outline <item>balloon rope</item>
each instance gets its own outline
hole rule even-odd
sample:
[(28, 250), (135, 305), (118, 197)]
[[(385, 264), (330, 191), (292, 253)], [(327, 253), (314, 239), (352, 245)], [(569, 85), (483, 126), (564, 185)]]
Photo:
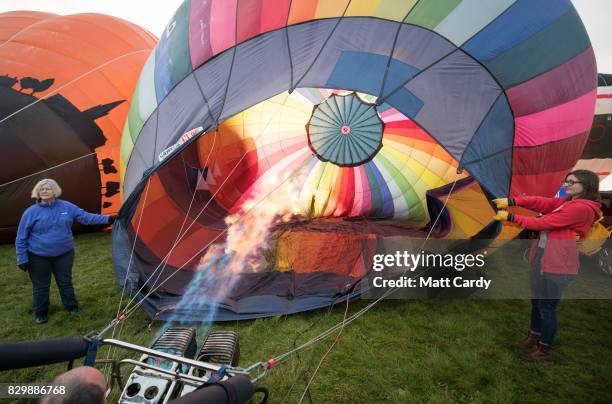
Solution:
[(315, 377), (326, 358), (337, 343), (344, 329), (348, 312), (350, 298), (350, 294), (347, 294), (346, 301), (346, 305), (341, 327), (335, 339), (328, 349), (320, 359), (318, 363), (301, 396), (298, 402), (298, 404), (302, 403), (310, 387), (313, 382)]
[[(128, 307), (133, 303), (149, 282), (159, 271), (163, 270), (168, 260), (174, 249), (182, 240), (204, 212), (232, 175), (246, 157), (247, 153), (245, 152), (232, 168), (218, 188), (215, 191), (205, 205), (200, 210), (188, 227), (184, 231), (183, 233), (178, 235), (173, 247), (171, 248), (148, 278), (139, 289), (135, 292), (130, 300), (125, 307), (124, 312), (128, 311)], [(254, 143), (256, 143), (259, 138), (264, 132), (281, 109), (286, 103), (289, 96), (288, 92), (283, 101), (270, 119), (255, 138)], [(213, 242), (217, 240), (220, 235), (224, 234), (224, 231), (204, 247), (208, 248)], [(160, 286), (153, 283), (150, 290), (154, 291)], [(183, 264), (179, 269), (181, 269), (196, 256), (194, 256)], [(138, 308), (146, 298), (146, 297), (136, 304)], [(175, 270), (169, 277), (173, 276), (178, 270)], [(164, 283), (169, 279), (167, 278), (163, 283)], [(148, 293), (147, 297), (152, 293)], [(194, 195), (196, 191), (194, 190)]]
[[(204, 251), (220, 237), (226, 233), (230, 229), (227, 227), (220, 232), (217, 236), (206, 245), (185, 261), (185, 263), (179, 267), (162, 281), (156, 288), (150, 291), (138, 302), (128, 310), (124, 311), (125, 320), (153, 293), (154, 293), (156, 289), (164, 285), (169, 280), (188, 263)], [(299, 170), (303, 169), (304, 165), (295, 168), (291, 173), (269, 192), (260, 199), (249, 209), (238, 217), (235, 223), (239, 221), (249, 214), (258, 206), (270, 195), (283, 185), (290, 178)]]
[[(182, 240), (203, 213), (235, 171), (246, 156), (246, 151), (237, 162), (218, 188), (212, 195), (205, 205), (201, 209), (192, 222), (183, 233), (179, 235), (177, 244)], [(133, 296), (126, 306), (125, 310), (127, 310), (129, 305), (135, 301), (139, 293), (142, 292), (151, 279), (160, 269), (163, 265), (165, 267), (167, 261), (173, 251), (172, 247), (149, 277), (143, 284), (140, 289), (133, 294)], [(279, 111), (281, 106), (285, 105), (285, 104), (289, 95), (288, 93), (282, 104), (279, 105), (279, 109), (272, 116), (269, 121), (261, 130), (255, 139), (255, 143), (267, 128), (270, 122)], [(155, 290), (158, 286), (152, 284), (150, 289)], [(182, 265), (181, 268), (185, 266), (191, 259)], [(207, 248), (211, 243), (210, 243), (205, 247)], [(212, 241), (216, 241), (217, 237)], [(138, 305), (142, 305), (141, 301)], [(171, 276), (177, 272), (175, 271)]]
[(18, 36), (23, 33), (37, 26), (37, 25), (45, 23), (50, 21), (50, 20), (59, 18), (64, 16), (58, 15), (57, 15), (47, 19), (43, 19), (38, 21), (23, 28), (17, 32), (15, 33), (1, 44), (0, 43), (0, 48), (4, 46), (8, 43), (14, 40)]
[[(135, 236), (131, 251), (131, 252), (123, 284), (119, 303), (117, 307), (117, 317), (119, 316), (128, 278), (131, 267), (132, 259), (134, 252), (137, 238)], [(144, 214), (144, 209), (146, 205), (147, 198), (150, 185), (150, 178), (149, 178), (146, 185), (140, 216), (137, 223), (136, 234), (139, 231), (142, 221)], [(107, 360), (114, 357), (115, 346), (110, 346), (107, 352)], [(108, 363), (106, 363), (103, 371), (105, 375), (108, 369)], [(115, 327), (113, 327), (111, 338), (113, 338), (115, 333)], [(120, 338), (121, 328), (118, 334), (118, 338)]]
[(414, 10), (418, 3), (417, 0), (409, 9), (405, 15), (402, 19), (398, 24), (398, 27), (395, 34), (392, 46), (387, 62), (383, 79), (382, 85), (378, 95), (377, 99), (381, 99), (384, 93), (385, 88), (387, 81), (391, 63), (393, 59), (393, 54), (394, 54), (401, 29), (406, 25), (402, 22), (406, 21), (412, 10)]
[(301, 76), (293, 85), (294, 86), (290, 88), (290, 92), (294, 91), (294, 89), (298, 87), (301, 82), (309, 73), (312, 68), (316, 63), (323, 51), (326, 46), (335, 32), (346, 13), (350, 5), (352, 0), (349, 0), (346, 5), (342, 13), (335, 23), (329, 34), (322, 45), (317, 54), (314, 58), (312, 62)]
[[(394, 287), (396, 288), (389, 289), (378, 298), (357, 312), (346, 318), (345, 318), (339, 323), (331, 327), (317, 336), (308, 341), (296, 348), (287, 352), (274, 357), (266, 363), (270, 363), (277, 364), (285, 360), (291, 355), (311, 346), (316, 343), (326, 338), (332, 334), (337, 330), (344, 327), (360, 317), (367, 312), (382, 300), (396, 292), (401, 287)], [(419, 251), (424, 248), (432, 232), (440, 217), (446, 208), (449, 198), (453, 191), (458, 179), (455, 179), (446, 197), (443, 207), (438, 214), (426, 237), (420, 247)], [(409, 269), (407, 267), (400, 276), (404, 276), (408, 273)], [(414, 275), (409, 278), (412, 278), (416, 275)], [(419, 275), (422, 275), (422, 271)], [(427, 268), (424, 272), (428, 270)]]
[[(152, 283), (152, 288), (155, 289), (155, 285), (159, 280), (168, 262), (173, 251), (182, 239), (181, 235), (188, 218), (199, 186), (203, 176), (198, 173), (198, 178), (195, 185), (187, 211), (185, 214), (183, 221), (174, 241), (173, 244), (168, 253), (161, 263), (162, 264), (161, 269), (158, 268), (150, 275), (149, 280), (157, 273), (155, 280)], [(218, 130), (215, 130), (214, 135), (213, 143), (207, 156), (206, 161), (203, 167), (207, 167), (211, 155), (214, 150), (218, 134)], [(190, 224), (189, 228), (194, 224), (195, 220)], [(185, 164), (183, 158), (183, 167)]]
[(22, 180), (42, 173), (46, 172), (65, 165), (72, 163), (79, 160), (96, 154), (96, 152), (92, 152), (92, 153), (87, 154), (59, 164), (47, 168), (34, 173), (29, 174), (2, 184), (0, 184), (0, 188)]
[(14, 116), (44, 100), (51, 96), (56, 94), (63, 89), (75, 83), (81, 79), (115, 62), (128, 57), (146, 52), (151, 52), (151, 49), (143, 49), (141, 50), (133, 51), (119, 56), (93, 68), (68, 82), (61, 86), (30, 103), (21, 108), (5, 117), (0, 120), (0, 123), (2, 123)]

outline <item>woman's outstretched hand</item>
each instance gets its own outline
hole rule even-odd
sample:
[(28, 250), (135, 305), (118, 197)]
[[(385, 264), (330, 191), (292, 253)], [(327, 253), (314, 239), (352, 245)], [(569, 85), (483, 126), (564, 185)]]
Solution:
[(509, 220), (509, 215), (508, 211), (504, 210), (498, 210), (496, 214), (493, 218), (494, 220), (501, 221), (505, 221)]
[(492, 201), (496, 206), (498, 210), (501, 209), (507, 209), (509, 205), (509, 199), (507, 198), (496, 198), (498, 199), (493, 199)]

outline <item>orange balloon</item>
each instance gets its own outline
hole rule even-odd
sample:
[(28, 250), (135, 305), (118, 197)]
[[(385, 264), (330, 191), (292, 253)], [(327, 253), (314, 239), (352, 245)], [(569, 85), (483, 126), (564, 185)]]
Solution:
[(80, 14), (64, 16), (32, 11), (14, 11), (0, 14), (0, 147), (3, 167), (0, 173), (0, 202), (3, 208), (0, 214), (0, 241), (13, 241), (20, 215), (31, 202), (29, 192), (41, 178), (54, 178), (63, 189), (62, 197), (89, 211), (109, 214), (118, 212), (120, 203), (119, 186), (119, 151), (121, 135), (140, 72), (157, 40), (151, 33), (136, 25), (115, 17), (98, 14)]

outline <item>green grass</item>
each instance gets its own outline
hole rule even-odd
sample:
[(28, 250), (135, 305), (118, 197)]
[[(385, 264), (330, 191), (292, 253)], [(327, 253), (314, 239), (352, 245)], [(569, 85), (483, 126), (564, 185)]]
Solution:
[[(319, 403), (502, 402), (612, 402), (612, 303), (607, 300), (570, 300), (561, 302), (560, 325), (554, 363), (537, 365), (525, 363), (518, 359), (516, 344), (526, 330), (530, 309), (528, 300), (387, 300), (344, 329), (339, 341), (324, 362), (310, 390), (312, 402)], [(31, 285), (27, 275), (15, 268), (13, 246), (0, 246), (0, 264), (4, 272), (0, 290), (0, 308), (3, 320), (0, 329), (0, 342), (81, 335), (102, 328), (115, 316), (120, 298), (120, 289), (114, 278), (110, 254), (111, 239), (108, 233), (77, 235), (74, 280), (82, 311), (78, 317), (63, 311), (55, 285), (52, 289), (49, 324), (34, 325), (31, 307)], [(231, 329), (240, 332), (241, 357), (240, 366), (246, 366), (287, 351), (341, 321), (344, 315), (345, 304), (341, 302), (332, 308), (297, 315), (247, 321), (215, 324), (214, 329)], [(297, 402), (320, 359), (333, 341), (332, 337), (278, 365), (259, 383), (271, 391), (270, 403)], [(121, 339), (148, 346), (160, 324), (156, 323), (149, 330), (147, 317), (139, 311), (130, 317), (121, 331)], [(0, 382), (46, 382), (65, 369), (65, 364), (0, 373)], [(364, 307), (369, 301), (359, 300), (349, 304), (349, 315)], [(102, 350), (98, 358), (107, 356), (107, 350)], [(126, 377), (131, 369), (124, 367)]]

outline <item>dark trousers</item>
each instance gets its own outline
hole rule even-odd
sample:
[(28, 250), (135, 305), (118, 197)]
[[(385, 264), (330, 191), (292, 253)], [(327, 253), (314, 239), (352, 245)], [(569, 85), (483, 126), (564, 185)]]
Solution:
[(541, 261), (543, 253), (543, 249), (539, 249), (534, 259), (531, 275), (531, 282), (532, 300), (530, 329), (532, 333), (539, 335), (541, 343), (549, 346), (553, 345), (558, 326), (557, 319), (557, 308), (563, 292), (570, 283), (574, 280), (575, 276), (571, 275), (560, 275), (544, 273), (542, 271)]
[(33, 308), (36, 316), (47, 316), (49, 304), (49, 293), (52, 273), (54, 275), (60, 294), (63, 305), (68, 310), (73, 310), (78, 308), (78, 303), (76, 299), (72, 282), (72, 268), (74, 256), (74, 250), (71, 250), (61, 255), (53, 257), (44, 257), (28, 252), (30, 267), (28, 271), (33, 287)]

